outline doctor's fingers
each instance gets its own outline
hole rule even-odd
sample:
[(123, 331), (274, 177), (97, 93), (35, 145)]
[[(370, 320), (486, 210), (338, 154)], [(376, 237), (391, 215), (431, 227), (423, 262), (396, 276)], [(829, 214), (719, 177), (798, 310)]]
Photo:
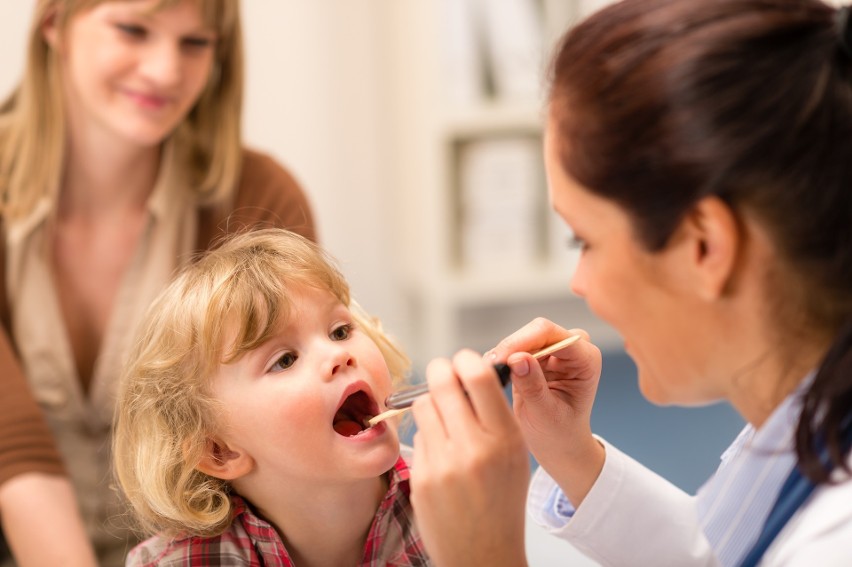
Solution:
[[(602, 358), (600, 349), (594, 344), (583, 338), (551, 354), (537, 357), (539, 366), (548, 382), (571, 380), (588, 381), (596, 383), (601, 374)], [(535, 366), (530, 361), (532, 355), (525, 352), (515, 352), (507, 357), (506, 361), (512, 369), (514, 375), (523, 377)], [(584, 331), (573, 328), (570, 332), (585, 337), (589, 336)]]
[(547, 319), (539, 317), (528, 323), (503, 339), (484, 356), (491, 362), (502, 362), (513, 353), (522, 352), (535, 353), (574, 334), (579, 334), (588, 340), (588, 334), (584, 331), (577, 329), (570, 331)]
[(477, 437), (483, 434), (495, 434), (502, 435), (513, 432), (517, 427), (510, 407), (493, 365), (485, 361), (480, 354), (464, 348), (456, 354), (451, 362), (444, 359), (437, 359), (431, 362), (427, 371), (431, 399), (446, 429), (447, 436), (458, 439), (462, 443), (477, 442)]
[(418, 399), (413, 406), (415, 421), (424, 423), (425, 431), (435, 443), (446, 442), (456, 443), (464, 447), (483, 443), (486, 436), (504, 437), (519, 434), (519, 426), (509, 405), (493, 366), (482, 359), (481, 355), (469, 350), (461, 350), (454, 358), (452, 362), (446, 359), (434, 359), (427, 367), (429, 394)]
[(453, 367), (467, 394), (475, 417), (482, 429), (483, 433), (503, 436), (514, 432), (518, 427), (504, 391), (493, 365), (483, 359), (481, 355), (469, 350), (462, 350), (453, 357)]
[(426, 370), (426, 375), (429, 388), (429, 394), (420, 398), (415, 402), (414, 409), (427, 403), (431, 404), (441, 423), (446, 437), (465, 439), (479, 427), (476, 416), (465, 391), (462, 383), (457, 375), (457, 370), (450, 360), (443, 358), (436, 358), (429, 363)]
[(516, 406), (521, 402), (530, 404), (534, 406), (551, 403), (550, 396), (552, 395), (545, 375), (537, 360), (527, 353), (515, 353), (507, 361), (512, 371), (512, 386), (514, 402)]
[(602, 355), (599, 347), (586, 340), (580, 340), (572, 345), (549, 356), (538, 360), (548, 380), (568, 378), (585, 381), (597, 381), (601, 374), (602, 366)]

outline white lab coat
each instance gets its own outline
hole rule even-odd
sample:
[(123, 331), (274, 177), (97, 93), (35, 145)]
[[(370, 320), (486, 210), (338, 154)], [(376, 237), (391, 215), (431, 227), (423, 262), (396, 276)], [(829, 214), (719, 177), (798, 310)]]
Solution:
[[(835, 485), (820, 487), (809, 502), (793, 517), (764, 556), (762, 565), (792, 567), (819, 567), (852, 566), (852, 479)], [(852, 466), (852, 454), (847, 462)]]
[[(607, 454), (602, 473), (569, 522), (560, 528), (544, 527), (551, 533), (565, 540), (592, 559), (604, 566), (627, 566), (646, 565), (682, 567), (691, 566), (711, 567), (719, 564), (699, 524), (695, 499), (603, 440)], [(809, 502), (792, 518), (767, 551), (761, 565), (793, 567), (799, 566), (852, 567), (852, 481), (847, 480), (841, 484), (820, 487)], [(544, 497), (556, 483), (540, 468), (535, 474), (530, 490), (529, 510), (533, 519), (544, 525), (540, 515)]]

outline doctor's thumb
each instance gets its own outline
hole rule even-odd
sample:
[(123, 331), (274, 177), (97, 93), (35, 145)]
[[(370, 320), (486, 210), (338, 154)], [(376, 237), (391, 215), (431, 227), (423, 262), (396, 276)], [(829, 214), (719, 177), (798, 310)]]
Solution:
[(518, 353), (509, 357), (507, 363), (511, 369), (512, 373), (513, 395), (523, 400), (528, 404), (535, 404), (544, 401), (549, 393), (547, 382), (538, 363), (531, 355), (524, 353)]

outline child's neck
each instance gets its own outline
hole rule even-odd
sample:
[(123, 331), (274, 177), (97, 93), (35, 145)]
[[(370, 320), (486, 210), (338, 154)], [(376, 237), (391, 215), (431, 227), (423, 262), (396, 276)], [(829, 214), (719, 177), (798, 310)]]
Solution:
[(384, 476), (373, 479), (368, 479), (356, 484), (348, 484), (331, 487), (304, 487), (300, 490), (282, 490), (280, 481), (269, 490), (252, 490), (248, 487), (235, 487), (240, 494), (245, 496), (262, 516), (273, 524), (283, 539), (294, 564), (300, 567), (337, 567), (341, 565), (356, 565), (360, 563), (368, 533), (378, 508), (388, 489), (388, 480)]

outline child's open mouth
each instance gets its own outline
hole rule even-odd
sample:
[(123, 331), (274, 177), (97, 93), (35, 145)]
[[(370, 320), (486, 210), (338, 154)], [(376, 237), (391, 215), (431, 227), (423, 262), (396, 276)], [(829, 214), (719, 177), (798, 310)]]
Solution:
[(341, 406), (334, 415), (333, 422), (333, 428), (338, 434), (348, 437), (354, 436), (364, 431), (369, 428), (368, 420), (378, 414), (378, 408), (376, 404), (366, 392), (359, 390), (346, 398)]

